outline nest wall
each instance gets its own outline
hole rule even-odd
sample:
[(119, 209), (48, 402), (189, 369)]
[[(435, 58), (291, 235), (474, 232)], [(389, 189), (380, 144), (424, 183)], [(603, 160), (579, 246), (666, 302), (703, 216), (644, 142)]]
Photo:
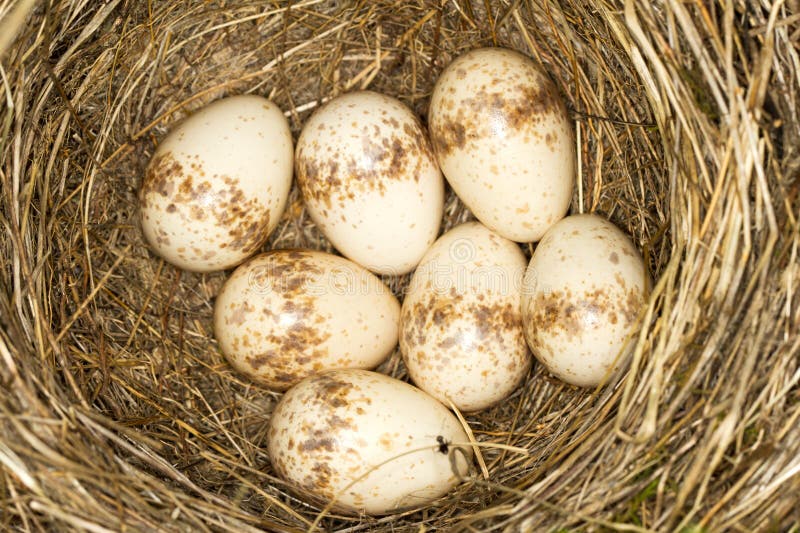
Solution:
[[(596, 390), (575, 389), (550, 377), (537, 364), (510, 401), (467, 418), (478, 440), (527, 448), (527, 455), (491, 447), (483, 452), (491, 477), (475, 476), (429, 508), (381, 518), (325, 516), (319, 527), (345, 531), (786, 530), (800, 523), (800, 261), (798, 117), (800, 12), (796, 1), (646, 2), (604, 0), (396, 1), (168, 1), (0, 0), (0, 258), (0, 500), (2, 529), (29, 530), (304, 531), (321, 510), (297, 499), (274, 474), (265, 451), (266, 424), (279, 395), (256, 386), (230, 370), (212, 336), (212, 304), (226, 274), (193, 274), (177, 270), (149, 252), (137, 224), (137, 192), (146, 163), (169, 128), (198, 107), (226, 95), (249, 93), (267, 96), (287, 112), (295, 140), (305, 119), (324, 101), (349, 90), (367, 88), (398, 97), (424, 120), (433, 83), (449, 61), (470, 48), (498, 45), (521, 50), (543, 65), (566, 100), (575, 128), (580, 171), (570, 211), (600, 213), (628, 232), (642, 251), (655, 283), (627, 369), (617, 384)], [(285, 214), (264, 249), (293, 246), (332, 250), (308, 216), (295, 186)], [(471, 218), (467, 209), (449, 193), (442, 230)], [(405, 379), (401, 356), (395, 352), (379, 370)], [(383, 279), (402, 297), (407, 276)]]

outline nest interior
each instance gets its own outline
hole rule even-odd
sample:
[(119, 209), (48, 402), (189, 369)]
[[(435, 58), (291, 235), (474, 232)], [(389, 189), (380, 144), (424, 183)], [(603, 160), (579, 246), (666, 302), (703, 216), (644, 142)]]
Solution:
[[(3, 254), (0, 275), (0, 525), (12, 530), (123, 530), (304, 531), (313, 526), (346, 531), (507, 530), (785, 530), (800, 523), (800, 366), (799, 165), (800, 17), (797, 1), (647, 2), (604, 0), (392, 1), (170, 1), (0, 0), (0, 248)], [(580, 173), (571, 212), (599, 212), (632, 235), (656, 281), (626, 373), (616, 385), (592, 391), (565, 386), (535, 365), (522, 387), (505, 403), (467, 418), (477, 440), (524, 448), (527, 455), (496, 447), (483, 451), (490, 478), (475, 474), (450, 494), (426, 508), (381, 518), (322, 515), (275, 477), (265, 452), (265, 427), (279, 395), (255, 386), (229, 369), (216, 347), (211, 328), (212, 302), (226, 275), (183, 273), (152, 255), (137, 225), (137, 191), (147, 160), (170, 127), (196, 108), (225, 95), (249, 93), (267, 96), (287, 112), (295, 139), (304, 121), (327, 98), (362, 87), (397, 96), (424, 120), (433, 83), (446, 64), (464, 50), (495, 45), (521, 50), (543, 65), (564, 96), (575, 124)], [(295, 186), (282, 221), (264, 248), (295, 246), (331, 250), (310, 220)], [(469, 212), (449, 194), (442, 230), (470, 218)], [(380, 370), (404, 379), (402, 360), (396, 352)], [(384, 279), (400, 295), (408, 278)]]

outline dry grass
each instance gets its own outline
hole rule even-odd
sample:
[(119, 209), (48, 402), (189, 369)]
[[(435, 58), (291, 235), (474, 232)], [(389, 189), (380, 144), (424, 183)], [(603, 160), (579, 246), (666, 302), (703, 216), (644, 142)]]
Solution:
[[(537, 367), (509, 402), (468, 419), (478, 440), (526, 448), (527, 456), (500, 449), (484, 449), (490, 480), (477, 475), (431, 508), (380, 519), (325, 517), (320, 526), (345, 531), (554, 531), (562, 528), (595, 531), (785, 531), (800, 524), (800, 198), (800, 11), (796, 0), (681, 1), (539, 0), (378, 2), (276, 1), (170, 1), (0, 0), (0, 177), (2, 181), (0, 303), (0, 529), (20, 530), (304, 531), (320, 511), (294, 498), (273, 474), (264, 450), (265, 424), (278, 395), (259, 389), (236, 375), (224, 364), (211, 335), (212, 300), (225, 276), (184, 274), (149, 254), (136, 225), (135, 195), (143, 167), (168, 128), (188, 112), (222, 95), (250, 92), (267, 95), (287, 111), (295, 134), (319, 102), (352, 88), (367, 87), (398, 96), (424, 117), (433, 82), (447, 62), (465, 49), (494, 44), (521, 49), (545, 64), (570, 104), (579, 134), (581, 178), (573, 210), (602, 212), (628, 231), (643, 250), (657, 282), (630, 367), (620, 385), (596, 391), (577, 390), (550, 379)], [(296, 190), (270, 246), (330, 247), (309, 221)], [(445, 228), (470, 216), (451, 194), (446, 209)], [(382, 369), (401, 378), (405, 372), (396, 353)], [(405, 279), (389, 279), (399, 293)]]

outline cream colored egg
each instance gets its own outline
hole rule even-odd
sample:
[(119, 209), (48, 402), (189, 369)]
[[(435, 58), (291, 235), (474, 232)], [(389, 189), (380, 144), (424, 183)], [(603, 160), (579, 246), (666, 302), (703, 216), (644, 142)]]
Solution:
[(256, 381), (276, 390), (284, 390), (311, 374), (338, 368), (374, 368), (390, 355), (397, 343), (400, 306), (393, 294), (376, 276), (360, 266), (342, 257), (312, 250), (275, 250), (255, 257), (237, 268), (224, 285), (215, 301), (214, 330), (222, 352), (233, 367)]
[(185, 270), (203, 272), (222, 270), (235, 266), (251, 255), (264, 243), (282, 215), (291, 185), (293, 153), (291, 136), (287, 120), (275, 104), (259, 96), (235, 96), (216, 101), (196, 112), (173, 129), (159, 145), (149, 164), (140, 190), (141, 222), (144, 235), (154, 252), (169, 262)]
[(426, 254), (415, 272), (402, 306), (400, 346), (409, 374), (416, 385), (447, 405), (448, 398), (462, 411), (475, 411), (499, 402), (514, 390), (529, 370), (532, 360), (523, 335), (519, 306), (522, 280), (527, 262), (517, 244), (498, 235), (479, 223), (471, 222), (456, 227), (440, 237)]
[(442, 171), (455, 192), (481, 222), (502, 236), (518, 242), (537, 241), (550, 226), (566, 214), (571, 198), (575, 173), (575, 149), (571, 125), (565, 106), (554, 85), (531, 59), (518, 52), (500, 48), (484, 48), (471, 51), (457, 58), (446, 68), (437, 81), (432, 95), (428, 118), (432, 143)]
[(335, 501), (335, 508), (349, 513), (384, 514), (425, 505), (450, 491), (468, 471), (472, 456), (471, 449), (463, 446), (467, 437), (455, 416), (439, 402), (413, 386), (378, 373), (361, 370), (339, 370), (309, 377), (288, 391), (271, 414), (268, 436), (268, 453), (274, 469), (297, 490), (323, 505)]
[(336, 248), (345, 256), (375, 272), (383, 274), (405, 274), (413, 269), (437, 235), (443, 208), (443, 180), (424, 131), (417, 117), (404, 105), (395, 99), (369, 90), (343, 94), (327, 103), (310, 117), (298, 139), (295, 162), (297, 178), (310, 216)]
[(522, 302), (523, 320), (526, 338), (535, 356), (549, 371), (566, 382), (581, 386), (596, 386), (622, 362), (621, 352), (629, 336), (634, 332), (645, 303), (650, 282), (641, 255), (629, 238), (610, 222), (598, 216), (586, 214), (567, 217), (550, 228), (536, 248), (525, 275)]

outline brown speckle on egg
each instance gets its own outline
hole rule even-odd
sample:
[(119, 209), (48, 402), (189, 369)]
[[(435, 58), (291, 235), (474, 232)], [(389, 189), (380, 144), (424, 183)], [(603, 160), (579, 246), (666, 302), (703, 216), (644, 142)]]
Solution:
[(441, 219), (443, 196), (443, 183), (433, 152), (422, 125), (409, 109), (397, 100), (369, 91), (356, 91), (331, 100), (315, 112), (306, 124), (298, 140), (295, 162), (298, 184), (311, 217), (338, 250), (348, 257), (375, 272), (386, 274), (402, 274), (411, 270), (434, 239)]
[[(222, 99), (203, 108), (178, 125), (160, 144), (146, 170), (139, 195), (143, 233), (154, 251), (168, 261), (183, 269), (204, 272), (230, 268), (242, 262), (265, 241), (281, 214), (290, 188), (292, 169), (292, 149), (287, 121), (278, 108), (262, 98), (254, 96), (239, 96)], [(236, 110), (251, 109), (247, 127), (235, 132), (230, 121), (242, 116)], [(171, 238), (167, 241), (156, 237), (167, 231)], [(214, 131), (217, 136), (209, 140), (206, 130)]]
[[(481, 48), (467, 52), (452, 62), (437, 80), (431, 99), (428, 117), (432, 144), (443, 172), (456, 193), (481, 222), (504, 237), (519, 242), (537, 241), (552, 222), (566, 215), (571, 198), (575, 167), (574, 142), (566, 106), (555, 85), (531, 59), (516, 51), (500, 48)], [(530, 211), (542, 215), (537, 221), (521, 210), (527, 202)], [(534, 174), (529, 169), (543, 169)]]
[(628, 238), (611, 223), (595, 215), (574, 215), (561, 220), (550, 229), (537, 247), (529, 264), (523, 286), (522, 311), (525, 336), (535, 356), (554, 374), (569, 383), (584, 386), (596, 386), (615, 364), (620, 364), (620, 351), (635, 326), (644, 306), (648, 281), (643, 262)]
[(450, 457), (437, 452), (438, 445), (431, 435), (439, 435), (448, 442), (464, 442), (466, 436), (457, 419), (441, 404), (412, 386), (380, 374), (353, 369), (332, 371), (306, 378), (286, 393), (276, 407), (269, 422), (267, 449), (276, 474), (288, 481), (294, 490), (310, 501), (324, 505), (333, 504), (334, 509), (346, 513), (386, 514), (428, 502), (445, 493), (467, 470), (472, 450), (466, 449), (451, 462)]
[[(410, 375), (418, 386), (442, 401), (451, 400), (463, 411), (473, 411), (485, 408), (503, 399), (514, 390), (530, 366), (531, 358), (523, 335), (519, 301), (519, 284), (526, 265), (524, 255), (514, 243), (496, 235), (480, 224), (473, 222), (458, 226), (442, 236), (427, 253), (414, 276), (402, 307), (400, 347)], [(470, 257), (465, 257), (458, 252), (463, 249), (471, 249)]]
[[(399, 303), (377, 277), (346, 259), (321, 252), (306, 250), (277, 250), (257, 256), (238, 268), (223, 286), (215, 302), (214, 319), (215, 335), (225, 356), (238, 371), (275, 390), (285, 390), (310, 374), (334, 368), (372, 368), (381, 362), (392, 350), (396, 342)], [(357, 319), (363, 320), (368, 327), (358, 332), (349, 330)]]

